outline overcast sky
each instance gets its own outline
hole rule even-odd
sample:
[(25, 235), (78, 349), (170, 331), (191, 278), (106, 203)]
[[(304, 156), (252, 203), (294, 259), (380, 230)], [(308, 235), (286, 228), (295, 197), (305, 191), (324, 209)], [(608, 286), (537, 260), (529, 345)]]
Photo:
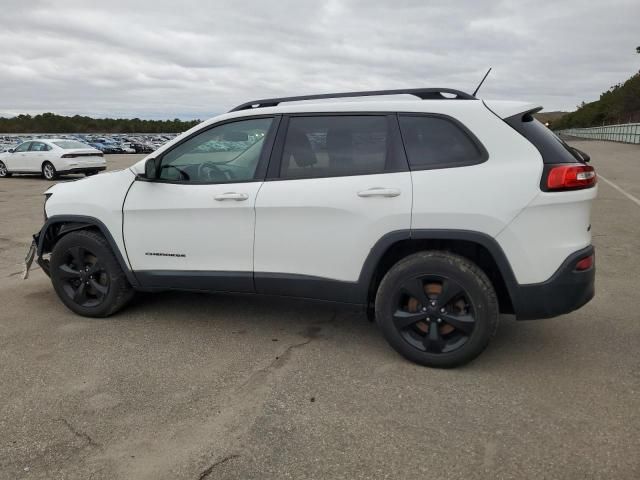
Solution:
[(247, 100), (264, 97), (351, 90), (433, 86), (459, 88), (471, 92), (489, 66), (494, 69), (481, 91), (481, 97), (525, 100), (545, 105), (545, 110), (572, 109), (583, 100), (592, 101), (613, 84), (625, 80), (640, 69), (640, 56), (634, 52), (640, 41), (640, 0), (515, 1), (341, 0), (186, 1), (182, 0), (125, 1), (0, 0), (0, 116), (51, 111), (56, 113), (149, 118), (209, 118)]

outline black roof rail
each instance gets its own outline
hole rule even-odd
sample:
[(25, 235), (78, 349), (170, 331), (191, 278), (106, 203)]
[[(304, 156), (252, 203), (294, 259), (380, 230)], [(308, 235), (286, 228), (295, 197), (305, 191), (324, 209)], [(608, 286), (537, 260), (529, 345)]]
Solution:
[[(447, 88), (416, 88), (412, 89), (379, 90), (320, 94), (299, 96), (264, 99), (247, 102), (237, 106), (230, 110), (230, 112), (239, 111), (253, 108), (272, 107), (284, 102), (289, 102), (307, 100), (313, 100), (339, 98), (374, 96), (393, 95), (406, 94), (413, 95), (423, 100), (449, 99), (468, 100), (475, 100), (476, 97), (467, 93), (455, 89)], [(448, 97), (443, 95), (443, 93), (454, 95), (454, 97)]]

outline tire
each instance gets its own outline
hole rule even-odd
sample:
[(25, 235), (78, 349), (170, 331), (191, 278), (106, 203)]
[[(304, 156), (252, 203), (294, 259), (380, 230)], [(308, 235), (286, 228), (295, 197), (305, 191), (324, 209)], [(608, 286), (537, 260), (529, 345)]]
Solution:
[(42, 174), (42, 176), (47, 180), (55, 180), (58, 176), (58, 174), (53, 164), (47, 161), (42, 164), (41, 170)]
[(134, 292), (107, 241), (100, 233), (92, 230), (80, 230), (65, 235), (56, 244), (50, 257), (50, 273), (53, 286), (61, 301), (73, 312), (86, 317), (107, 317), (121, 309), (132, 297)]
[(11, 177), (12, 174), (9, 172), (4, 162), (0, 161), (0, 178), (6, 178)]
[(498, 302), (494, 288), (486, 275), (476, 264), (465, 258), (451, 253), (439, 251), (424, 251), (409, 256), (396, 263), (385, 275), (379, 286), (375, 301), (376, 320), (386, 339), (395, 350), (409, 360), (422, 365), (440, 368), (451, 368), (465, 364), (477, 357), (487, 346), (497, 328), (499, 316)]

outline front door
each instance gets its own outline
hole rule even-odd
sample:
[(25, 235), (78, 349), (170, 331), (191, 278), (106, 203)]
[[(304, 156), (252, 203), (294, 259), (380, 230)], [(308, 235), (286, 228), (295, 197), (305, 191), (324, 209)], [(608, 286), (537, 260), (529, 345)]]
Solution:
[(17, 171), (21, 172), (28, 171), (27, 160), (27, 156), (29, 148), (32, 142), (28, 141), (22, 143), (15, 148), (13, 152), (9, 155), (7, 155), (5, 162), (10, 172), (11, 171)]
[(124, 208), (124, 239), (129, 260), (138, 279), (145, 287), (232, 291), (253, 291), (253, 247), (255, 220), (255, 200), (265, 174), (266, 165), (277, 122), (274, 117), (254, 117), (250, 119), (231, 121), (210, 127), (177, 144), (157, 158), (158, 173), (155, 181), (135, 181), (126, 198)]

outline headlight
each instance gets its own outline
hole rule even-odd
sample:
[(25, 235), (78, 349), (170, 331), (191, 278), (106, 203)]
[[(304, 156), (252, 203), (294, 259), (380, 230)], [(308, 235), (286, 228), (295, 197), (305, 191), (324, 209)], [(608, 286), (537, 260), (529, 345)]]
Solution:
[(48, 219), (48, 217), (46, 211), (46, 204), (48, 200), (53, 194), (51, 193), (45, 193), (45, 198), (43, 206), (44, 221), (46, 222)]

